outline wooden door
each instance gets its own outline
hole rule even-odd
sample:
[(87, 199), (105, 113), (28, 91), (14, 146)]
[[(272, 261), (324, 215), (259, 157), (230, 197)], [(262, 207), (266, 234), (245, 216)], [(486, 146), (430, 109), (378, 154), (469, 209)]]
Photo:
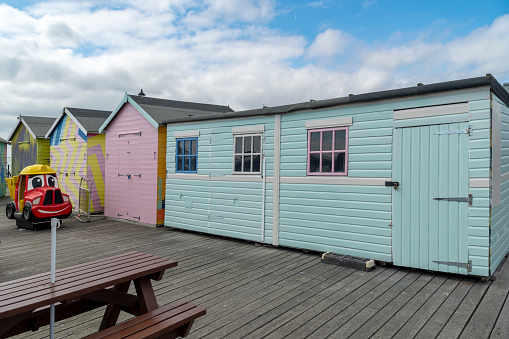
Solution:
[(394, 163), (393, 180), (399, 182), (400, 186), (393, 192), (393, 261), (395, 265), (463, 274), (468, 274), (471, 264), (468, 259), (468, 232), (469, 194), (468, 190), (469, 166), (469, 123), (453, 123), (449, 124), (401, 128), (395, 129), (393, 141)]

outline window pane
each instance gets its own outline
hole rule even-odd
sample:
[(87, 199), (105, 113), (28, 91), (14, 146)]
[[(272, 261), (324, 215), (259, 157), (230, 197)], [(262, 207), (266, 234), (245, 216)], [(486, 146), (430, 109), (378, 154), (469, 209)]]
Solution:
[(339, 130), (335, 131), (335, 150), (345, 150), (346, 142), (346, 130)]
[(243, 172), (251, 172), (251, 155), (245, 155), (244, 157), (243, 168)]
[(322, 153), (322, 171), (320, 172), (325, 173), (332, 172), (332, 153)]
[(193, 156), (189, 158), (191, 159), (190, 162), (190, 171), (195, 172), (196, 170), (196, 163), (197, 159), (196, 156)]
[(309, 154), (310, 158), (310, 172), (319, 172), (320, 168), (320, 154), (318, 153), (311, 153), (313, 154)]
[(326, 131), (328, 132), (323, 132), (322, 149), (322, 151), (328, 151), (332, 150), (332, 138), (333, 132), (331, 131)]
[[(235, 155), (235, 160), (234, 171), (237, 172), (241, 172), (242, 170), (242, 156), (240, 155)], [(239, 139), (241, 139), (240, 137)]]
[(261, 136), (254, 136), (253, 139), (253, 152), (256, 153), (261, 153)]
[(185, 155), (189, 155), (190, 149), (190, 140), (185, 140), (184, 143), (184, 153)]
[(244, 137), (244, 153), (251, 153), (252, 136), (247, 136), (249, 137)]
[(183, 154), (183, 141), (178, 141), (178, 153), (176, 154), (181, 155)]
[(197, 153), (197, 140), (191, 140), (191, 153), (192, 155), (196, 155)]
[(345, 172), (345, 153), (335, 153), (334, 156), (334, 172), (343, 173)]
[(235, 137), (235, 154), (243, 153), (242, 152), (242, 144), (243, 138), (241, 137)]
[(184, 171), (189, 171), (189, 161), (190, 157), (183, 157), (184, 161)]
[(177, 160), (177, 171), (183, 171), (183, 157), (178, 157)]
[(252, 170), (254, 172), (260, 172), (260, 155), (253, 155), (253, 159)]
[(320, 151), (320, 132), (312, 132), (311, 135), (310, 147), (310, 151)]

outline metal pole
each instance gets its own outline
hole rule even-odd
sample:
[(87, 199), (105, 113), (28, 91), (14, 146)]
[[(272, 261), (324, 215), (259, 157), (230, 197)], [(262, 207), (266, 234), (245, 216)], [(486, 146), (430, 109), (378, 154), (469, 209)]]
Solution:
[(262, 207), (262, 214), (261, 219), (262, 217), (261, 225), (262, 229), (261, 230), (261, 238), (262, 244), (265, 240), (265, 209), (266, 189), (266, 169), (265, 158), (265, 154), (263, 151), (262, 156)]
[[(56, 268), (56, 230), (60, 225), (60, 220), (56, 218), (52, 218), (51, 221), (51, 284), (54, 284), (56, 280), (56, 272), (55, 274)], [(50, 309), (50, 339), (54, 339), (55, 312), (55, 304), (51, 304)]]

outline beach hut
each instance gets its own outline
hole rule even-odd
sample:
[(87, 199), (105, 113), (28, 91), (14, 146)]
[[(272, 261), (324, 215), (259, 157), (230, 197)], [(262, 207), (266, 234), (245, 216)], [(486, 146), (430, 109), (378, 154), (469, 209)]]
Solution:
[(249, 240), (275, 245), (367, 258), (413, 268), (480, 276), (491, 276), (509, 251), (509, 93), (491, 75), (482, 77), (390, 90), (219, 115), (196, 116), (178, 119), (167, 119), (167, 165), (165, 226)]
[(142, 90), (139, 95), (131, 95), (125, 94), (117, 108), (110, 115), (98, 131), (106, 133), (106, 154), (105, 193), (105, 216), (129, 220), (154, 225), (163, 224), (164, 216), (164, 193), (166, 170), (166, 126), (162, 124), (163, 119), (203, 115), (214, 113), (233, 112), (228, 106), (205, 104), (170, 100), (146, 97)]
[(12, 176), (18, 175), (23, 168), (35, 164), (50, 165), (50, 149), (49, 140), (45, 139), (45, 135), (55, 120), (56, 118), (28, 116), (23, 116), (19, 115), (17, 124), (11, 132), (7, 140), (11, 145), (11, 172)]
[[(105, 143), (105, 135), (97, 131), (112, 111), (107, 111), (65, 107), (44, 136), (50, 140), (50, 166), (58, 173), (60, 188), (62, 192), (69, 195), (74, 209), (76, 210), (78, 205), (80, 184), (90, 190), (90, 212), (99, 212), (104, 210)], [(93, 179), (93, 181), (86, 181), (82, 183), (82, 179)]]
[(1, 138), (0, 139), (0, 197), (2, 197), (6, 195), (6, 183), (5, 179), (7, 175), (6, 170), (7, 172), (7, 147), (8, 143), (5, 139)]

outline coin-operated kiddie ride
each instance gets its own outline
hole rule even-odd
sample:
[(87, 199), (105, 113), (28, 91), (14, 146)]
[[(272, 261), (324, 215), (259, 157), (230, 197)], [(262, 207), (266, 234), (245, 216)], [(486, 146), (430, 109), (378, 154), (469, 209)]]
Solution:
[(6, 214), (9, 219), (16, 219), (16, 225), (21, 228), (25, 228), (34, 230), (46, 227), (50, 227), (51, 218), (65, 219), (72, 213), (72, 205), (68, 195), (62, 193), (58, 186), (57, 176), (55, 171), (49, 166), (38, 164), (26, 167), (21, 171), (19, 176), (6, 179), (12, 201), (6, 206)]

